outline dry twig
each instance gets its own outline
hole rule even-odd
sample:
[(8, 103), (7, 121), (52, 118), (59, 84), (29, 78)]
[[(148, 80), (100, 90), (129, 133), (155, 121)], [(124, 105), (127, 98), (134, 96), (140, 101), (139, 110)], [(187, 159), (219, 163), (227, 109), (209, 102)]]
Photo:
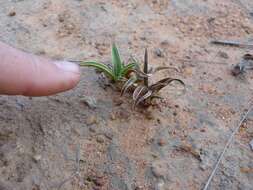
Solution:
[(253, 105), (251, 105), (246, 113), (240, 121), (238, 125), (230, 136), (224, 148), (217, 161), (213, 170), (212, 171), (212, 172), (209, 177), (207, 183), (206, 183), (204, 188), (203, 189), (203, 190), (207, 190), (209, 186), (211, 181), (215, 174), (222, 159), (225, 153), (232, 141), (234, 136), (235, 136), (235, 135), (239, 130), (244, 121), (246, 120), (250, 112), (253, 108)]

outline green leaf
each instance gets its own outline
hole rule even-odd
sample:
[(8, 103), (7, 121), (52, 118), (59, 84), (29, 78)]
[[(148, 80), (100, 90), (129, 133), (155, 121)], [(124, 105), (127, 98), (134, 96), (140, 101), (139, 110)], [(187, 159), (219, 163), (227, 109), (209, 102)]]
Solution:
[(81, 61), (80, 66), (84, 66), (91, 67), (98, 69), (98, 70), (103, 72), (109, 77), (113, 80), (116, 80), (116, 77), (115, 77), (113, 72), (112, 71), (107, 65), (96, 62), (82, 62)]
[(113, 68), (113, 72), (117, 79), (120, 77), (121, 71), (123, 67), (123, 64), (120, 58), (120, 56), (117, 48), (115, 44), (113, 44), (112, 49), (112, 60)]

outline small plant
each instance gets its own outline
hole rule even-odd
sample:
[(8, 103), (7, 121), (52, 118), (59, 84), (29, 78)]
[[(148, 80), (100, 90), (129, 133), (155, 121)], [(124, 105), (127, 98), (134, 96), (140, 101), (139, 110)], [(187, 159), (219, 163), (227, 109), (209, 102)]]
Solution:
[(172, 78), (168, 77), (161, 80), (151, 85), (149, 83), (149, 78), (155, 73), (161, 70), (167, 69), (171, 69), (173, 67), (158, 67), (155, 69), (150, 69), (149, 71), (148, 64), (148, 53), (146, 48), (145, 52), (144, 61), (144, 67), (142, 72), (139, 65), (137, 61), (133, 58), (125, 65), (122, 61), (118, 49), (114, 43), (112, 46), (112, 64), (108, 65), (101, 63), (93, 61), (83, 62), (80, 63), (80, 66), (91, 67), (95, 68), (103, 73), (109, 78), (112, 83), (117, 83), (121, 89), (121, 96), (125, 93), (130, 89), (133, 94), (133, 98), (134, 102), (133, 107), (134, 107), (142, 103), (144, 104), (151, 100), (155, 98), (162, 98), (158, 96), (159, 91), (174, 81), (178, 82), (184, 86), (184, 82), (179, 79)]
[[(145, 101), (149, 99), (150, 101), (154, 98), (160, 98), (158, 95), (159, 91), (174, 81), (178, 81), (181, 85), (185, 86), (184, 82), (182, 80), (168, 77), (161, 80), (151, 85), (149, 83), (149, 79), (145, 76), (150, 76), (156, 72), (165, 69), (169, 69), (172, 67), (159, 67), (152, 71), (151, 69), (149, 72), (148, 65), (148, 53), (146, 48), (145, 52), (144, 61), (144, 67), (143, 72), (140, 71), (136, 72), (134, 76), (133, 74), (124, 85), (122, 88), (121, 94), (123, 95), (127, 90), (129, 88), (132, 86), (135, 86), (135, 89), (133, 93), (134, 107), (141, 103), (145, 103)], [(143, 73), (143, 75), (139, 75), (142, 74)]]
[(138, 66), (137, 67), (137, 62), (131, 62), (125, 65), (122, 61), (118, 50), (115, 44), (113, 44), (112, 47), (112, 65), (107, 65), (102, 63), (91, 61), (86, 62), (82, 62), (81, 61), (80, 66), (83, 66), (92, 67), (104, 73), (112, 82), (116, 82), (123, 81), (129, 78), (130, 73), (135, 71)]

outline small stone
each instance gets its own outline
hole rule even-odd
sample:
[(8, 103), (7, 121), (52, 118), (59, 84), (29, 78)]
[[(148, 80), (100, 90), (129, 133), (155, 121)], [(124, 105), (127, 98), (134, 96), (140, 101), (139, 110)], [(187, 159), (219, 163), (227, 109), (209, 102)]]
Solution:
[(252, 139), (249, 144), (252, 151), (253, 151), (253, 139)]
[(91, 116), (86, 120), (86, 124), (88, 125), (92, 125), (97, 123), (97, 119), (96, 116), (93, 115)]
[(160, 146), (164, 146), (166, 143), (167, 142), (163, 139), (159, 139), (158, 142), (159, 147)]
[(35, 162), (39, 162), (41, 159), (42, 158), (41, 155), (34, 155), (33, 158)]
[(107, 139), (112, 140), (114, 135), (111, 133), (107, 132), (105, 133), (104, 134), (104, 135)]
[(218, 54), (219, 56), (225, 59), (228, 59), (229, 57), (227, 53), (222, 51), (219, 51)]
[(208, 23), (214, 22), (212, 21), (215, 21), (215, 18), (213, 17), (209, 18), (207, 20)]
[(153, 153), (151, 153), (151, 156), (156, 159), (157, 158), (159, 157), (157, 154)]
[(94, 109), (97, 107), (97, 102), (95, 98), (94, 97), (90, 97), (88, 96), (83, 98), (82, 97), (81, 101), (86, 104), (89, 108)]
[(156, 48), (155, 51), (156, 56), (161, 57), (163, 57), (163, 53), (161, 49), (160, 48)]
[(200, 132), (206, 132), (206, 130), (204, 129), (200, 129)]
[(97, 136), (96, 140), (97, 142), (102, 144), (103, 142), (104, 144), (104, 138), (101, 136)]
[(165, 40), (161, 42), (161, 45), (165, 46), (170, 44), (171, 43), (167, 40)]
[(157, 118), (156, 120), (158, 124), (161, 124), (162, 122), (160, 118)]
[(96, 128), (94, 127), (90, 127), (89, 130), (90, 132), (95, 133), (96, 132)]
[(145, 36), (141, 36), (140, 38), (143, 42), (144, 41), (147, 39)]
[(110, 114), (110, 119), (112, 120), (116, 120), (116, 115), (113, 113)]
[(12, 12), (9, 12), (8, 16), (12, 17), (16, 15), (16, 12), (14, 11), (10, 11)]
[(58, 18), (59, 22), (64, 22), (64, 17), (61, 15), (60, 14)]
[(142, 190), (144, 188), (141, 186), (137, 186), (133, 189), (136, 190)]
[(100, 187), (104, 185), (105, 182), (104, 181), (102, 178), (96, 178), (92, 181), (94, 182), (96, 186), (100, 186)]

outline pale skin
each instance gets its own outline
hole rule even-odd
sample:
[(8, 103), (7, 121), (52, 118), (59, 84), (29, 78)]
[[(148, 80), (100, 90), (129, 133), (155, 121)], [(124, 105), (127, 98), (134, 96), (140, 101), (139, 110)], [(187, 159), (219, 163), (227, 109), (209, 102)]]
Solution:
[(79, 66), (73, 63), (68, 62), (64, 61), (55, 61), (18, 50), (4, 43), (0, 42), (0, 94), (5, 95), (13, 95), (36, 96), (46, 96), (51, 95), (65, 91), (74, 88), (78, 83), (80, 79), (80, 70)]

